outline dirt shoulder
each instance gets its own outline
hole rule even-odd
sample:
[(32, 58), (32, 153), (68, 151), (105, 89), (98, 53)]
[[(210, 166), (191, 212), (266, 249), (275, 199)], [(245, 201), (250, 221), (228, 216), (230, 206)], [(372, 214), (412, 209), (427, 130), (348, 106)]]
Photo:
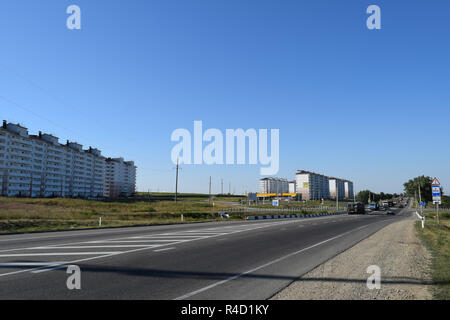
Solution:
[[(397, 300), (432, 299), (430, 267), (431, 254), (418, 238), (414, 226), (414, 220), (404, 220), (390, 225), (311, 271), (294, 282), (288, 287), (271, 298), (277, 300), (341, 299), (350, 300), (363, 300), (382, 299)], [(370, 275), (366, 271), (369, 265), (378, 265), (381, 270), (381, 289), (368, 290), (367, 280)]]

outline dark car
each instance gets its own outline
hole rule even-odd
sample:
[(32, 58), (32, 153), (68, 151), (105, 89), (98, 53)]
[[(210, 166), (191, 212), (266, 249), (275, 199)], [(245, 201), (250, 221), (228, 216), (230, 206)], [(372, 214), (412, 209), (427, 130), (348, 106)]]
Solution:
[(395, 215), (395, 212), (389, 209), (388, 209), (386, 213), (388, 214), (386, 215)]
[(347, 209), (347, 214), (365, 214), (365, 206), (361, 203), (357, 202), (359, 203), (349, 203)]

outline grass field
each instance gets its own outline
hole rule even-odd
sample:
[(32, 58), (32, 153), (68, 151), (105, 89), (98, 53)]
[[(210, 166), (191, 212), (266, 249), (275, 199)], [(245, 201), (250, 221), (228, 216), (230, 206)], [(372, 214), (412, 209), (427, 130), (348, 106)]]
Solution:
[(417, 222), (416, 227), (420, 237), (431, 251), (432, 255), (432, 275), (435, 286), (433, 294), (434, 299), (446, 300), (450, 299), (450, 212), (440, 212), (440, 223), (438, 226), (435, 212), (425, 212), (426, 219), (425, 228), (421, 229), (421, 221)]
[[(234, 197), (225, 197), (218, 199), (214, 199), (214, 205), (204, 198), (197, 195), (188, 196), (184, 195), (177, 203), (173, 201), (147, 201), (143, 200), (114, 202), (77, 199), (63, 199), (59, 198), (47, 199), (15, 198), (0, 197), (0, 233), (23, 232), (61, 230), (98, 227), (100, 216), (102, 220), (102, 227), (142, 225), (170, 223), (176, 223), (181, 221), (181, 215), (183, 214), (184, 222), (192, 222), (218, 220), (217, 212), (228, 208), (239, 199)], [(236, 219), (243, 218), (236, 215)]]

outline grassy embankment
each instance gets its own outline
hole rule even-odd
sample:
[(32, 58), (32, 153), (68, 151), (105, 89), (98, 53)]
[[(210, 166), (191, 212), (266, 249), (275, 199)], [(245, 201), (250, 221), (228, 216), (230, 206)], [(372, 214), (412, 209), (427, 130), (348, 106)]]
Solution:
[[(158, 196), (152, 195), (154, 200), (148, 201), (144, 199), (112, 202), (77, 199), (62, 199), (58, 198), (50, 199), (8, 198), (0, 197), (0, 233), (23, 232), (93, 228), (99, 227), (99, 218), (102, 217), (102, 227), (126, 226), (173, 223), (180, 222), (182, 213), (185, 222), (211, 221), (220, 219), (217, 215), (218, 210), (225, 210), (231, 206), (230, 202), (239, 202), (239, 197), (222, 197), (214, 199), (214, 207), (203, 195), (182, 195), (177, 203), (173, 201), (155, 201), (154, 198)], [(233, 219), (242, 219), (242, 216), (235, 215)]]
[(425, 212), (426, 219), (425, 228), (421, 229), (421, 221), (417, 222), (416, 226), (419, 236), (432, 253), (432, 276), (434, 284), (433, 297), (436, 299), (446, 300), (450, 299), (450, 212), (439, 212), (440, 222), (438, 226), (435, 212), (429, 211), (431, 212)]

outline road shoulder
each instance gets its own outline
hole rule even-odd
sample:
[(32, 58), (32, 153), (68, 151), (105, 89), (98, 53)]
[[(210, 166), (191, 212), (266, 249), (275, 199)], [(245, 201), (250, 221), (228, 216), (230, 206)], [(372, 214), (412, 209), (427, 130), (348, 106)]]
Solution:
[[(423, 300), (431, 299), (431, 275), (430, 268), (431, 254), (418, 238), (414, 225), (414, 220), (408, 219), (391, 224), (342, 253), (331, 259), (295, 281), (289, 286), (274, 296), (273, 300), (319, 300), (323, 299), (366, 300), (380, 299), (385, 300), (412, 300), (416, 299)], [(381, 268), (381, 288), (369, 290), (367, 286), (367, 280), (370, 275), (366, 271), (370, 265), (375, 265)]]

